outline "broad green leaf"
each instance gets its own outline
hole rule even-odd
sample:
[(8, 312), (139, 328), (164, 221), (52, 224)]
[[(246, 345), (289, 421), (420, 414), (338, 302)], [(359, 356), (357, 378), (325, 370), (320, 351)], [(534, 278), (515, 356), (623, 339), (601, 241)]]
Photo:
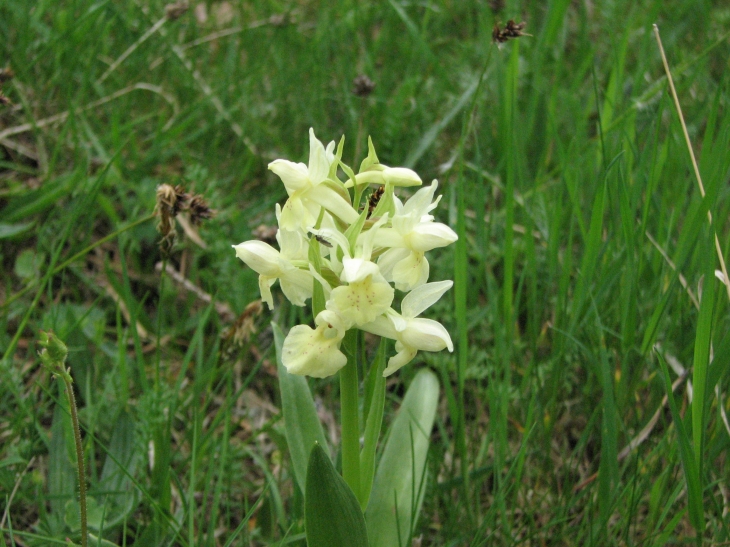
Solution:
[(138, 490), (134, 487), (133, 479), (139, 463), (144, 455), (139, 452), (141, 445), (137, 442), (135, 434), (135, 425), (131, 417), (127, 412), (123, 411), (115, 423), (108, 449), (108, 453), (104, 464), (98, 489), (103, 495), (98, 499), (106, 504), (106, 512), (104, 520), (104, 527), (110, 527), (120, 522), (136, 507), (138, 500)]
[[(77, 485), (76, 468), (69, 456), (69, 450), (67, 446), (67, 437), (65, 433), (66, 426), (64, 422), (70, 427), (70, 416), (60, 405), (56, 405), (51, 426), (51, 435), (49, 447), (48, 492), (52, 512), (59, 516), (64, 516), (66, 502), (70, 499), (75, 499), (77, 492)], [(60, 396), (66, 398), (62, 387)], [(73, 450), (73, 444), (69, 447)]]
[(305, 498), (305, 520), (308, 547), (368, 547), (368, 539), (364, 517), (358, 501), (349, 486), (337, 472), (325, 451), (319, 443), (315, 443), (312, 449), (307, 470)]
[(415, 377), (408, 390), (390, 431), (376, 474), (372, 492), (366, 512), (368, 535), (373, 546), (382, 547), (406, 547), (414, 525), (419, 513), (425, 490), (425, 464), (439, 396), (439, 383), (434, 373), (424, 368)]
[(302, 491), (305, 491), (307, 471), (307, 465), (311, 448), (318, 441), (325, 448), (327, 445), (323, 430), (317, 414), (313, 399), (305, 377), (290, 374), (282, 364), (281, 357), (284, 335), (276, 324), (272, 322), (276, 351), (279, 382), (282, 399), (282, 408), (285, 424), (285, 431), (295, 477)]
[[(106, 527), (107, 526), (105, 518), (106, 513), (103, 505), (99, 505), (94, 497), (87, 497), (87, 523), (90, 529), (99, 530), (102, 524)], [(64, 520), (70, 530), (76, 535), (80, 532), (81, 527), (80, 504), (78, 500), (73, 499), (66, 502)]]

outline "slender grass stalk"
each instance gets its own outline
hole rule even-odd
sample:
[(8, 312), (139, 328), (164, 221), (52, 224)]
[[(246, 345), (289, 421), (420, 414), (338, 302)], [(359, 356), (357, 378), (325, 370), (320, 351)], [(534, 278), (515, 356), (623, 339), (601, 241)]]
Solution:
[(164, 16), (151, 27), (113, 62), (95, 83), (98, 85), (104, 82), (124, 61), (130, 55), (143, 43), (168, 21), (168, 17)]
[[(701, 197), (705, 198), (705, 191), (701, 176), (686, 126), (681, 107), (673, 81), (668, 63), (663, 47), (658, 27), (655, 23), (653, 26), (654, 32), (658, 45), (674, 102), (680, 121), (687, 148), (690, 156)], [(729, 300), (730, 300), (730, 280), (720, 244), (716, 231), (714, 233), (715, 246), (723, 276), (723, 280)], [(711, 211), (708, 210), (707, 214), (709, 223), (712, 227), (713, 220)]]
[(357, 344), (357, 331), (352, 329), (346, 333), (343, 344), (348, 360), (346, 365), (340, 371), (341, 432), (342, 440), (342, 465), (343, 477), (357, 498), (360, 499), (360, 485), (361, 481), (360, 468), (360, 462), (358, 400)]

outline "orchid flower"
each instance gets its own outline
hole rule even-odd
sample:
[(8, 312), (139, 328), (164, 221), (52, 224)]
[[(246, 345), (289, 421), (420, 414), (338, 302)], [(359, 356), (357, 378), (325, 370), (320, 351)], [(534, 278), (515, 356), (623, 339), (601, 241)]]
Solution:
[[(439, 321), (418, 317), (453, 285), (452, 281), (428, 283), (429, 265), (424, 252), (455, 242), (458, 236), (450, 227), (435, 221), (431, 213), (441, 199), (434, 198), (438, 183), (420, 189), (403, 204), (394, 193), (396, 187), (421, 185), (421, 178), (411, 169), (382, 165), (369, 138), (368, 153), (357, 174), (341, 161), (343, 141), (335, 154), (335, 143), (331, 142), (325, 147), (309, 129), (310, 149), (308, 165), (277, 159), (268, 167), (282, 179), (288, 195), (287, 203), (276, 208), (278, 250), (261, 241), (248, 241), (233, 246), (238, 257), (259, 274), (261, 298), (272, 308), (274, 304), (271, 288), (278, 279), (284, 294), (293, 304), (301, 306), (313, 295), (315, 281), (322, 287), (324, 309), (317, 308), (313, 327), (298, 324), (289, 331), (282, 348), (282, 363), (291, 374), (325, 377), (334, 374), (348, 361), (341, 349), (346, 331), (356, 328), (393, 339), (397, 353), (388, 362), (384, 375), (391, 374), (412, 360), (419, 351), (454, 350), (450, 335)], [(375, 197), (353, 206), (347, 189), (356, 186), (354, 196), (359, 202), (366, 184), (379, 184), (385, 186)], [(394, 287), (407, 293), (401, 303), (401, 314), (392, 309), (395, 292)], [(349, 177), (344, 184), (338, 177), (339, 168)], [(319, 249), (319, 256), (311, 254)]]
[[(276, 235), (281, 251), (278, 251), (266, 243), (258, 240), (247, 241), (233, 247), (236, 252), (237, 257), (259, 274), (259, 286), (262, 298), (272, 310), (274, 306), (271, 286), (279, 279), (282, 290), (286, 297), (295, 305), (304, 306), (306, 299), (312, 297), (313, 287), (313, 279), (311, 274), (308, 270), (297, 267), (296, 262), (307, 264), (307, 242), (301, 233), (284, 230), (279, 230)], [(281, 215), (277, 204), (277, 217)]]
[(330, 238), (333, 242), (342, 249), (343, 256), (341, 269), (334, 259), (329, 262), (338, 272), (342, 285), (332, 289), (326, 304), (326, 308), (335, 312), (352, 326), (358, 326), (372, 321), (389, 309), (394, 297), (394, 290), (383, 276), (377, 264), (371, 261), (375, 238), (378, 234), (378, 229), (388, 221), (387, 212), (366, 232), (358, 238), (354, 251), (350, 247), (349, 241), (339, 232), (329, 229), (320, 230), (316, 232)]
[(347, 363), (346, 355), (340, 351), (340, 346), (346, 330), (344, 321), (334, 311), (324, 310), (318, 314), (315, 320), (316, 330), (306, 325), (298, 325), (292, 328), (285, 339), (282, 349), (282, 363), (291, 374), (304, 375), (321, 378), (333, 375)]
[(437, 205), (441, 198), (432, 199), (439, 183), (434, 180), (430, 186), (419, 190), (404, 205), (398, 198), (394, 198), (396, 211), (392, 219), (391, 228), (381, 228), (378, 235), (381, 240), (388, 242), (390, 249), (380, 256), (378, 263), (386, 279), (395, 283), (397, 289), (407, 291), (422, 285), (427, 281), (429, 273), (429, 264), (423, 253), (432, 249), (449, 245), (458, 239), (457, 234), (447, 225), (433, 221), (434, 217), (429, 214)]
[(452, 353), (453, 345), (450, 336), (442, 324), (434, 320), (417, 317), (425, 310), (439, 300), (444, 293), (453, 286), (453, 282), (448, 280), (424, 284), (411, 291), (402, 301), (400, 314), (391, 309), (370, 323), (360, 326), (360, 329), (384, 337), (396, 340), (395, 348), (398, 353), (389, 359), (387, 368), (383, 372), (384, 377), (390, 375), (412, 360), (419, 350), (426, 351), (440, 351), (446, 348)]
[(279, 176), (284, 184), (289, 197), (283, 208), (279, 226), (285, 230), (308, 229), (315, 225), (317, 218), (322, 207), (341, 220), (347, 223), (355, 222), (359, 215), (343, 196), (346, 192), (343, 187), (342, 194), (335, 189), (343, 183), (328, 180), (331, 165), (336, 160), (333, 152), (335, 144), (333, 140), (326, 148), (315, 136), (314, 131), (310, 128), (310, 144), (309, 165), (278, 159), (269, 164), (269, 169)]

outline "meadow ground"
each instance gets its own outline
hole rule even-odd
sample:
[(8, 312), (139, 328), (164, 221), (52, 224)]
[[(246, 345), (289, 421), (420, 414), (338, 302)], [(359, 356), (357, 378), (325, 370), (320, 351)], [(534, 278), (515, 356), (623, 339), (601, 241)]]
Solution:
[[(73, 445), (62, 382), (54, 382), (37, 358), (39, 331), (51, 329), (66, 341), (80, 412), (90, 493), (90, 523), (117, 545), (180, 545), (303, 545), (302, 494), (293, 482), (282, 424), (270, 321), (285, 328), (312, 319), (280, 297), (273, 313), (260, 306), (257, 275), (236, 258), (230, 246), (266, 234), (285, 189), (266, 166), (276, 157), (306, 162), (309, 127), (325, 142), (347, 136), (347, 163), (359, 165), (371, 135), (383, 164), (415, 168), (425, 182), (437, 178), (444, 198), (436, 214), (460, 234), (458, 243), (431, 255), (432, 279), (455, 279), (455, 288), (429, 312), (452, 333), (454, 353), (423, 354), (388, 380), (386, 423), (418, 369), (429, 366), (441, 379), (441, 399), (428, 460), (428, 484), (413, 545), (725, 545), (730, 541), (727, 394), (730, 378), (729, 300), (717, 254), (730, 256), (730, 63), (730, 6), (712, 1), (606, 0), (388, 2), (206, 1), (175, 14), (161, 0), (0, 2), (0, 56), (5, 104), (0, 105), (0, 506), (3, 545), (60, 545), (79, 536)], [(164, 271), (154, 212), (156, 187), (164, 183), (183, 185), (217, 210), (214, 218), (180, 227)], [(659, 25), (706, 193), (702, 199), (652, 30)], [(338, 383), (333, 378), (311, 381), (328, 434), (338, 436)], [(495, 46), (493, 24), (526, 21), (525, 36)]]

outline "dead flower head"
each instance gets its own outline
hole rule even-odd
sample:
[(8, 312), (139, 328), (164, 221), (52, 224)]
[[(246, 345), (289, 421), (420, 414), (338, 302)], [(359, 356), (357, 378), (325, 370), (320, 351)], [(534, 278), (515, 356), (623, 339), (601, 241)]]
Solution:
[(205, 220), (212, 218), (216, 213), (216, 211), (210, 208), (202, 196), (198, 195), (194, 195), (190, 200), (188, 208), (191, 222), (195, 225), (200, 225), (204, 219)]
[(162, 237), (160, 244), (163, 254), (168, 255), (172, 247), (175, 236), (175, 217), (182, 212), (188, 212), (190, 216), (190, 222), (194, 225), (200, 225), (203, 221), (215, 216), (216, 211), (210, 208), (204, 198), (200, 195), (187, 193), (182, 185), (173, 186), (168, 184), (163, 184), (157, 187), (155, 213), (160, 218), (156, 228)]
[(170, 21), (174, 21), (181, 17), (189, 8), (188, 0), (183, 0), (168, 4), (165, 7), (165, 14), (166, 18)]
[(509, 20), (503, 29), (501, 28), (500, 23), (496, 23), (493, 28), (492, 37), (493, 42), (497, 44), (501, 44), (511, 39), (515, 39), (524, 36), (532, 36), (529, 34), (521, 32), (526, 27), (526, 22), (516, 23), (512, 20)]
[(243, 312), (231, 326), (222, 333), (222, 352), (225, 357), (229, 357), (234, 354), (236, 349), (243, 347), (246, 343), (250, 342), (253, 336), (259, 330), (255, 320), (261, 315), (263, 308), (263, 304), (260, 299), (252, 302), (247, 306)]
[(0, 69), (0, 84), (3, 84), (11, 80), (14, 76), (15, 75), (12, 69), (8, 67)]
[(157, 187), (155, 212), (159, 217), (159, 221), (156, 228), (162, 237), (160, 244), (163, 254), (167, 255), (171, 249), (175, 238), (174, 219), (181, 211), (188, 210), (193, 199), (200, 196), (190, 196), (181, 185), (174, 186), (167, 184), (163, 184)]
[(367, 75), (361, 74), (356, 77), (353, 81), (353, 93), (359, 97), (364, 98), (370, 95), (374, 89), (376, 85)]

